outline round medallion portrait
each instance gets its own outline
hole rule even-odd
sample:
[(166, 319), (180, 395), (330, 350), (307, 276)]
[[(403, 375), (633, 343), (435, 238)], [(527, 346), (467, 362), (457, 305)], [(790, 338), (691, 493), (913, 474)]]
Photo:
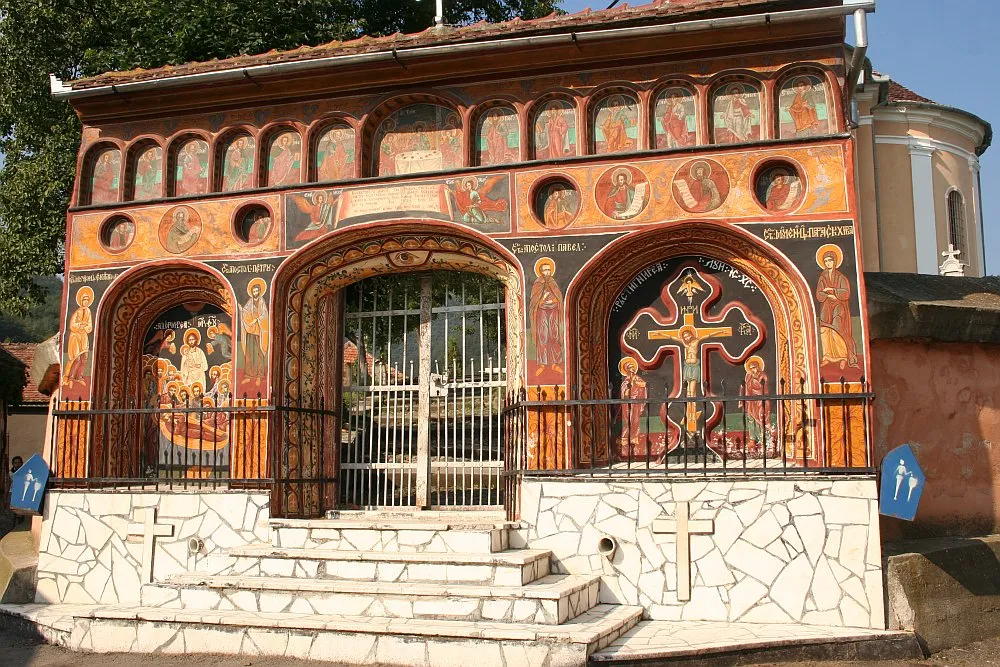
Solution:
[(158, 231), (158, 238), (161, 245), (166, 251), (175, 254), (180, 254), (189, 250), (199, 240), (202, 230), (202, 223), (200, 217), (196, 211), (190, 207), (181, 205), (172, 208), (164, 215), (159, 224)]
[(798, 168), (789, 161), (767, 162), (758, 169), (754, 178), (754, 191), (758, 204), (766, 210), (775, 214), (793, 211), (801, 205), (805, 197), (806, 191), (805, 183)]
[(538, 221), (547, 229), (564, 229), (575, 220), (579, 213), (581, 205), (581, 201), (578, 189), (571, 181), (562, 177), (556, 177), (545, 181), (536, 187), (533, 202), (533, 211)]
[(126, 216), (117, 215), (109, 218), (102, 223), (99, 234), (100, 243), (108, 253), (118, 254), (130, 247), (135, 237), (135, 223)]
[(598, 208), (607, 216), (616, 220), (628, 220), (637, 216), (646, 208), (649, 200), (650, 190), (648, 180), (643, 172), (632, 166), (618, 166), (605, 171), (599, 178), (595, 187), (595, 197)]
[(271, 211), (266, 207), (257, 203), (238, 209), (234, 221), (234, 234), (238, 241), (246, 245), (257, 245), (264, 241), (270, 232), (273, 225)]
[(718, 162), (708, 159), (696, 159), (684, 163), (675, 174), (672, 185), (672, 195), (677, 204), (686, 211), (692, 213), (706, 213), (719, 208), (725, 201), (730, 191), (730, 179), (724, 167)]

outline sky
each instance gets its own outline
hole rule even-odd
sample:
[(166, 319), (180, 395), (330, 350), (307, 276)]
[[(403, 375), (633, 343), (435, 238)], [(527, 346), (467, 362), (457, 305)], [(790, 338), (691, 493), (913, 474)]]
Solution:
[[(994, 125), (994, 130), (1000, 134), (1000, 78), (995, 65), (1000, 62), (1000, 35), (996, 32), (1000, 21), (1000, 0), (877, 0), (877, 10), (869, 19), (869, 57), (877, 70), (927, 98), (974, 113)], [(990, 274), (1000, 274), (1000, 137), (981, 158), (981, 166), (987, 270)], [(561, 7), (573, 13), (587, 6), (596, 9), (608, 6), (592, 0), (564, 0)]]

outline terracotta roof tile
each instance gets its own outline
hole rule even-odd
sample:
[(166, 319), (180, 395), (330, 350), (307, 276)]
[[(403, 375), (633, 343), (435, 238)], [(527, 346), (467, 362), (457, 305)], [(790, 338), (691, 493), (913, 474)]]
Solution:
[(928, 98), (924, 97), (893, 80), (889, 82), (888, 100), (891, 102), (910, 102), (929, 103), (934, 104), (935, 102)]
[[(466, 43), (542, 34), (548, 34), (653, 24), (727, 14), (755, 13), (773, 5), (786, 5), (792, 8), (803, 3), (790, 0), (656, 0), (634, 8), (625, 3), (610, 9), (594, 10), (586, 9), (570, 14), (552, 14), (532, 20), (516, 19), (498, 23), (479, 22), (462, 26), (439, 28), (431, 27), (418, 33), (406, 34), (397, 33), (380, 37), (366, 35), (350, 41), (334, 41), (313, 47), (305, 46), (286, 51), (274, 51), (253, 55), (242, 55), (225, 59), (119, 72), (110, 72), (69, 82), (75, 90), (261, 65), (438, 45)], [(811, 4), (827, 4), (822, 0), (814, 0)]]
[(19, 361), (24, 365), (25, 379), (25, 385), (23, 391), (22, 404), (27, 403), (48, 403), (48, 397), (38, 391), (38, 390), (30, 381), (29, 374), (36, 348), (38, 347), (38, 343), (1, 343), (0, 348), (8, 353)]

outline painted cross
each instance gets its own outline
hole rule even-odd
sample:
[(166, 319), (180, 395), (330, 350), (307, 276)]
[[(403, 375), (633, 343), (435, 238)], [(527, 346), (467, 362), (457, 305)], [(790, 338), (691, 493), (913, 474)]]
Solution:
[(652, 532), (658, 534), (676, 534), (676, 558), (677, 596), (679, 601), (689, 601), (691, 597), (691, 577), (690, 534), (714, 534), (714, 520), (690, 520), (690, 502), (677, 502), (673, 519), (656, 519), (652, 525)]
[(156, 508), (147, 508), (144, 522), (128, 524), (128, 536), (143, 536), (143, 554), (141, 583), (152, 583), (153, 557), (156, 537), (168, 537), (174, 535), (174, 526), (170, 524), (156, 524)]

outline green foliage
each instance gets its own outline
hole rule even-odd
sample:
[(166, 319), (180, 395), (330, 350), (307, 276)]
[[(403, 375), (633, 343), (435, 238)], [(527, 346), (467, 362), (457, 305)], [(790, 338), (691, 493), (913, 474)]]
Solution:
[(30, 307), (25, 317), (17, 317), (6, 315), (0, 315), (0, 342), (42, 342), (56, 333), (59, 329), (61, 308), (62, 282), (59, 278), (51, 276), (34, 279), (33, 283), (44, 289), (44, 297), (42, 301)]
[[(49, 72), (64, 80), (94, 75), (104, 71), (151, 67), (319, 44), (333, 40), (421, 30), (433, 24), (434, 0), (78, 0), (0, 0), (0, 153), (6, 155), (0, 173), (0, 312), (21, 314), (44, 298), (44, 291), (31, 278), (61, 272), (66, 209), (73, 184), (81, 124), (67, 103), (53, 100), (49, 93)], [(536, 17), (553, 11), (557, 0), (448, 0), (445, 9), (449, 23)]]

